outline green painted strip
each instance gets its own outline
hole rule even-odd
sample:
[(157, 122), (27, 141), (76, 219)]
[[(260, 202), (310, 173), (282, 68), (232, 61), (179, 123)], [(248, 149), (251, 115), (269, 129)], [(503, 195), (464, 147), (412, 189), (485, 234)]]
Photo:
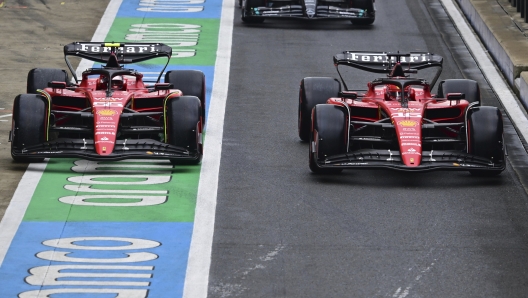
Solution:
[[(160, 168), (154, 169), (137, 167), (127, 168), (120, 168), (119, 166), (134, 165), (130, 162), (124, 162), (100, 163), (100, 165), (115, 165), (115, 167), (103, 167), (92, 172), (80, 173), (73, 171), (75, 159), (51, 159), (47, 166), (43, 175), (39, 182), (32, 200), (24, 217), (23, 221), (78, 221), (95, 222), (99, 221), (110, 222), (193, 222), (200, 171), (201, 166), (179, 166), (167, 169)], [(101, 176), (106, 175), (123, 175), (150, 176), (143, 178), (100, 177), (82, 184), (76, 183), (84, 176), (91, 175)], [(142, 201), (155, 202), (161, 200), (166, 200), (163, 204), (140, 206), (101, 206), (102, 202), (117, 204), (129, 203), (138, 204)], [(148, 177), (168, 182), (160, 184), (142, 184)], [(83, 195), (92, 198), (84, 202), (98, 203), (93, 206), (79, 205)], [(140, 162), (136, 165), (151, 166), (154, 162)], [(92, 187), (75, 191), (81, 185)], [(154, 165), (167, 166), (171, 164), (158, 162)], [(119, 184), (95, 184), (102, 182), (110, 182)], [(119, 193), (115, 191), (127, 191), (130, 193)], [(158, 191), (158, 193), (146, 193), (149, 191)], [(117, 198), (108, 197), (117, 195), (121, 197)], [(144, 196), (151, 196), (146, 201)], [(71, 200), (78, 200), (72, 205)], [(117, 170), (126, 170), (130, 172), (122, 172)], [(89, 192), (85, 190), (93, 190), (98, 192)], [(167, 194), (159, 193), (167, 190)], [(96, 163), (90, 161), (90, 166)], [(134, 196), (141, 196), (142, 200)]]

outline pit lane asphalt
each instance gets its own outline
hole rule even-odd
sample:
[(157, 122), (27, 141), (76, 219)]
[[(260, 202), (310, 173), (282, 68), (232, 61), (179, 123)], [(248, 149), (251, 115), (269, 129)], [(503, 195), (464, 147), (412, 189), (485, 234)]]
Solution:
[[(27, 168), (27, 164), (13, 162), (10, 153), (9, 132), (11, 128), (11, 117), (13, 101), (16, 95), (25, 93), (27, 73), (31, 69), (37, 67), (58, 68), (67, 69), (63, 56), (63, 45), (75, 41), (90, 41), (110, 0), (0, 0), (0, 75), (0, 109), (0, 142), (0, 170), (2, 174), (0, 181), (0, 217), (2, 217), (21, 178)], [(79, 61), (73, 61), (75, 67)]]
[(510, 123), (506, 123), (506, 140), (510, 155), (508, 169), (496, 178), (473, 177), (464, 172), (402, 173), (382, 170), (346, 171), (341, 175), (319, 176), (311, 174), (308, 168), (308, 145), (297, 139), (297, 96), (300, 79), (307, 76), (336, 76), (331, 56), (344, 50), (389, 51), (430, 51), (445, 57), (443, 78), (468, 78), (480, 81), (484, 105), (500, 105), (437, 0), (377, 0), (377, 19), (373, 27), (354, 27), (346, 22), (267, 21), (261, 25), (244, 25), (239, 20), (239, 11), (235, 16), (231, 73), (226, 112), (209, 292), (209, 297), (524, 297), (528, 291), (528, 271), (527, 236), (528, 222), (527, 195), (514, 169), (523, 171), (527, 164), (526, 153)]

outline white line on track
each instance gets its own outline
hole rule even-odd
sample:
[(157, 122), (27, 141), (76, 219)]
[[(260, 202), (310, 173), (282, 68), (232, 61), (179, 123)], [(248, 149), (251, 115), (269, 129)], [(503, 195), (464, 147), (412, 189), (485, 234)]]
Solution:
[(183, 294), (183, 298), (207, 298), (209, 275), (217, 198), (218, 180), (222, 146), (225, 109), (228, 91), (234, 11), (234, 1), (223, 0), (216, 62), (213, 86), (207, 122), (205, 145), (197, 197), (196, 210)]
[(524, 107), (520, 107), (513, 93), (502, 77), (486, 52), (482, 45), (468, 25), (465, 18), (456, 7), (452, 0), (441, 0), (441, 2), (472, 54), (487, 80), (499, 98), (503, 106), (518, 130), (526, 141), (528, 138), (528, 120), (522, 111)]
[[(47, 164), (47, 159), (42, 163), (31, 163), (22, 177), (0, 224), (0, 267), (2, 263), (25, 213), (39, 181)], [(111, 0), (92, 39), (99, 41), (106, 37), (121, 5), (122, 0)], [(86, 63), (84, 59), (79, 64), (78, 70), (88, 68), (94, 64)], [(9, 115), (0, 116), (1, 117), (6, 117)]]
[(0, 116), (0, 118), (9, 117), (13, 115), (11, 114), (8, 114)]

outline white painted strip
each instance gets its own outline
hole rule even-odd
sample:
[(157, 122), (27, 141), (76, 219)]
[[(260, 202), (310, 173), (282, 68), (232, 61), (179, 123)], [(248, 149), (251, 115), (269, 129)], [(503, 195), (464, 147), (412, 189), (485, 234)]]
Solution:
[[(40, 179), (47, 164), (47, 159), (42, 163), (33, 163), (29, 165), (18, 186), (0, 224), (0, 267), (2, 263), (21, 222)], [(123, 0), (111, 0), (92, 39), (93, 40), (101, 40), (106, 37), (114, 20), (122, 1)], [(80, 63), (78, 69), (85, 69), (92, 66), (88, 64), (83, 59)], [(89, 65), (87, 68), (85, 65)]]
[(207, 132), (204, 147), (204, 152), (198, 189), (196, 210), (183, 294), (183, 298), (207, 298), (215, 218), (220, 161), (221, 157), (225, 110), (228, 88), (230, 67), (234, 10), (234, 1), (223, 0), (216, 62), (213, 86), (207, 122)]
[(47, 164), (47, 158), (45, 163), (33, 163), (29, 165), (20, 182), (0, 223), (0, 265), (2, 264), (8, 250), (21, 222), (38, 183)]
[(441, 0), (441, 2), (468, 47), (487, 80), (499, 98), (503, 106), (517, 129), (526, 140), (528, 140), (528, 120), (525, 114), (522, 112), (524, 108), (519, 105), (513, 93), (502, 77), (486, 52), (482, 45), (468, 25), (465, 18), (459, 11), (452, 0)]
[(13, 116), (11, 115), (13, 114), (8, 114), (0, 116), (0, 118), (9, 117)]

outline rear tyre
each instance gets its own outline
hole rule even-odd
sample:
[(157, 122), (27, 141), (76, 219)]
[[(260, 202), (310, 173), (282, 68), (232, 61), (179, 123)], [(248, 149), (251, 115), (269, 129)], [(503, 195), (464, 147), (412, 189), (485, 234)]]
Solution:
[(202, 158), (203, 151), (202, 140), (202, 109), (200, 99), (195, 96), (181, 96), (170, 100), (167, 104), (167, 120), (166, 118), (167, 140), (164, 141), (172, 145), (182, 147), (197, 155), (198, 159), (190, 161), (171, 160), (172, 163), (180, 165), (185, 164), (199, 164)]
[[(468, 153), (472, 154), (476, 156), (488, 159), (497, 164), (505, 162), (505, 157), (503, 139), (503, 122), (501, 112), (497, 107), (482, 106), (469, 109), (467, 112), (467, 139)], [(501, 173), (503, 169), (495, 170), (471, 170), (470, 174), (481, 176), (494, 176)]]
[(351, 23), (355, 25), (370, 25), (374, 23), (375, 19), (374, 1), (372, 0), (353, 0), (353, 2), (352, 7), (361, 9), (366, 10), (367, 18), (365, 19), (353, 19), (352, 18)]
[(253, 24), (263, 23), (265, 19), (264, 18), (256, 17), (251, 16), (251, 15), (250, 11), (255, 7), (260, 7), (265, 6), (265, 1), (263, 0), (246, 0), (245, 4), (246, 5), (242, 7), (242, 13), (241, 18), (244, 23)]
[(46, 141), (45, 135), (46, 133), (47, 105), (42, 96), (35, 94), (23, 94), (17, 96), (14, 101), (13, 108), (13, 112), (11, 138), (11, 154), (14, 161), (27, 163), (34, 162), (40, 162), (45, 158), (34, 158), (14, 156), (12, 151), (16, 150), (19, 151), (27, 147), (43, 143)]
[(174, 89), (178, 89), (182, 92), (184, 96), (196, 96), (200, 100), (202, 112), (202, 116), (206, 117), (205, 116), (206, 112), (206, 91), (205, 76), (203, 72), (198, 70), (173, 70), (167, 72), (165, 76), (165, 83), (169, 83), (172, 84)]
[(325, 103), (329, 98), (338, 97), (341, 90), (341, 85), (337, 79), (329, 77), (307, 77), (302, 80), (300, 84), (298, 114), (298, 130), (299, 138), (304, 141), (309, 141), (312, 123), (311, 121), (312, 114), (312, 110), (316, 105)]
[(449, 93), (465, 93), (465, 100), (470, 103), (479, 102), (475, 105), (480, 105), (481, 98), (480, 94), (480, 90), (479, 86), (477, 82), (473, 80), (463, 79), (451, 79), (447, 80), (441, 81), (438, 87), (437, 98), (444, 98)]
[(54, 81), (64, 82), (68, 83), (68, 75), (65, 70), (49, 68), (36, 68), (29, 71), (27, 79), (27, 93), (37, 94), (38, 89), (42, 90), (48, 87), (48, 83)]
[(348, 137), (347, 135), (346, 118), (345, 113), (341, 107), (329, 104), (319, 104), (314, 107), (313, 112), (313, 129), (310, 135), (309, 164), (311, 171), (315, 173), (326, 174), (340, 173), (343, 170), (339, 168), (334, 169), (326, 168), (320, 168), (316, 162), (316, 158), (319, 160), (324, 159), (329, 156), (339, 154), (344, 154), (347, 150), (346, 146)]

